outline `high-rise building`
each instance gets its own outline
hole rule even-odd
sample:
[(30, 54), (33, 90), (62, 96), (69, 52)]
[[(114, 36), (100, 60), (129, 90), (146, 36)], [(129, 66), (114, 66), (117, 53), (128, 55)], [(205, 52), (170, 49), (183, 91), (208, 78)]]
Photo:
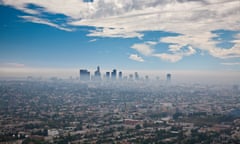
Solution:
[(89, 81), (90, 79), (90, 72), (88, 70), (84, 69), (80, 69), (80, 80), (85, 81)]
[(97, 69), (94, 74), (94, 79), (97, 80), (101, 80), (101, 76), (100, 67), (98, 65)]
[(129, 80), (133, 80), (133, 74), (130, 74), (129, 76)]
[(149, 76), (147, 74), (145, 77), (145, 80), (149, 80)]
[(90, 3), (91, 3), (95, 0), (83, 0), (83, 2)]
[(110, 77), (110, 72), (106, 72), (106, 79), (108, 79), (109, 81)]
[(134, 74), (135, 76), (135, 80), (139, 80), (139, 77), (138, 72), (135, 72)]
[(117, 76), (117, 71), (118, 70), (114, 69), (113, 70), (111, 73), (111, 78), (112, 80), (116, 80)]
[(171, 74), (169, 72), (166, 76), (167, 81), (171, 81)]
[(120, 71), (118, 75), (119, 79), (120, 79), (124, 78), (122, 76), (122, 72)]

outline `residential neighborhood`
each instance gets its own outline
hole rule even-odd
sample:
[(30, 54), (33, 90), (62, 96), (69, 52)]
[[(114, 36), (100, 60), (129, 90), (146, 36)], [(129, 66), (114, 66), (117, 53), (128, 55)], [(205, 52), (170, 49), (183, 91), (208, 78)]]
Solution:
[(69, 143), (73, 144), (82, 143), (165, 143), (180, 143), (184, 144), (197, 143), (216, 143), (237, 144), (240, 139), (240, 91), (238, 85), (205, 85), (197, 84), (193, 85), (181, 84), (176, 85), (163, 82), (149, 81), (142, 80), (136, 81), (103, 81), (83, 82), (75, 80), (60, 80), (53, 79), (49, 80), (37, 80), (3, 81), (0, 82), (0, 144), (37, 143)]

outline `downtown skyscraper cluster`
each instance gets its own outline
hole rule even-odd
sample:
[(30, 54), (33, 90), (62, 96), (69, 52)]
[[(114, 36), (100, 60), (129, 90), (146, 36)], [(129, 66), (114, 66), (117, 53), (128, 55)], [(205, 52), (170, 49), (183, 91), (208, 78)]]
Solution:
[[(95, 70), (93, 75), (91, 75), (91, 72), (89, 70), (85, 69), (80, 69), (80, 80), (83, 81), (93, 81), (110, 80), (139, 80), (141, 79), (138, 73), (139, 72), (134, 72), (134, 74), (129, 74), (129, 76), (123, 76), (123, 72), (121, 71), (117, 72), (117, 69), (113, 69), (110, 73), (109, 71), (105, 72), (105, 74), (102, 74), (100, 70), (100, 68), (98, 65), (96, 70)], [(166, 79), (168, 82), (171, 81), (171, 75), (169, 72), (166, 76)], [(149, 77), (147, 74), (144, 79), (147, 80), (149, 79)]]
[[(80, 80), (83, 81), (97, 80), (99, 80), (97, 81), (102, 80), (103, 77), (102, 76), (100, 69), (100, 68), (98, 65), (96, 72), (95, 70), (94, 75), (91, 76), (90, 70), (89, 72), (87, 69), (80, 69)], [(121, 71), (118, 72), (118, 74), (116, 69), (113, 69), (112, 72), (106, 72), (104, 76), (105, 79), (108, 80), (113, 80), (122, 79), (123, 77), (123, 75)]]

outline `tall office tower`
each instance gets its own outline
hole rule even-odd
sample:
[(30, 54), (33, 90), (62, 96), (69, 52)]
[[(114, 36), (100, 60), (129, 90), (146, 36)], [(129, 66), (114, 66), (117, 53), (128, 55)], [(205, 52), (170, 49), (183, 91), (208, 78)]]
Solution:
[(91, 3), (95, 0), (83, 0), (83, 2), (90, 3)]
[(85, 81), (89, 81), (90, 79), (90, 72), (88, 70), (84, 69), (80, 69), (80, 80)]
[(147, 74), (145, 77), (145, 80), (149, 80), (149, 76)]
[(130, 74), (129, 76), (129, 80), (133, 80), (133, 74)]
[(101, 76), (100, 67), (98, 65), (97, 69), (94, 74), (94, 79), (97, 80), (101, 80)]
[(171, 74), (169, 72), (166, 76), (167, 81), (170, 82), (171, 80)]
[(122, 72), (120, 70), (119, 75), (119, 79), (122, 79)]
[(138, 72), (135, 72), (134, 74), (135, 76), (135, 80), (139, 80), (139, 77)]
[(111, 78), (112, 80), (116, 80), (117, 76), (117, 71), (118, 70), (114, 69), (113, 70), (111, 73)]
[(109, 80), (110, 78), (110, 72), (106, 72), (106, 79)]

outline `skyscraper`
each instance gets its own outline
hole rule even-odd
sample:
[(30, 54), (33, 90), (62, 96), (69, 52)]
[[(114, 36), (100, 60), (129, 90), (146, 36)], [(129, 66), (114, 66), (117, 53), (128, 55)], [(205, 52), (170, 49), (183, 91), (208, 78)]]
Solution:
[(113, 70), (111, 73), (111, 78), (112, 80), (116, 80), (117, 76), (117, 71), (118, 70), (114, 69)]
[(110, 72), (106, 72), (106, 79), (109, 80), (110, 78)]
[(90, 3), (91, 3), (95, 0), (83, 0), (83, 2)]
[(149, 80), (149, 76), (147, 74), (145, 77), (145, 80)]
[(119, 79), (122, 79), (122, 72), (120, 70), (119, 74), (118, 78), (119, 76)]
[(80, 69), (80, 80), (85, 81), (89, 81), (90, 79), (90, 72), (88, 70), (84, 69)]
[(98, 65), (97, 69), (94, 74), (94, 79), (97, 80), (101, 80), (101, 76), (100, 67)]
[(139, 77), (138, 72), (135, 72), (134, 74), (135, 76), (135, 80), (139, 80)]
[(171, 80), (171, 74), (169, 72), (166, 76), (167, 81), (170, 82)]
[(129, 76), (129, 80), (133, 80), (133, 74), (130, 74)]

